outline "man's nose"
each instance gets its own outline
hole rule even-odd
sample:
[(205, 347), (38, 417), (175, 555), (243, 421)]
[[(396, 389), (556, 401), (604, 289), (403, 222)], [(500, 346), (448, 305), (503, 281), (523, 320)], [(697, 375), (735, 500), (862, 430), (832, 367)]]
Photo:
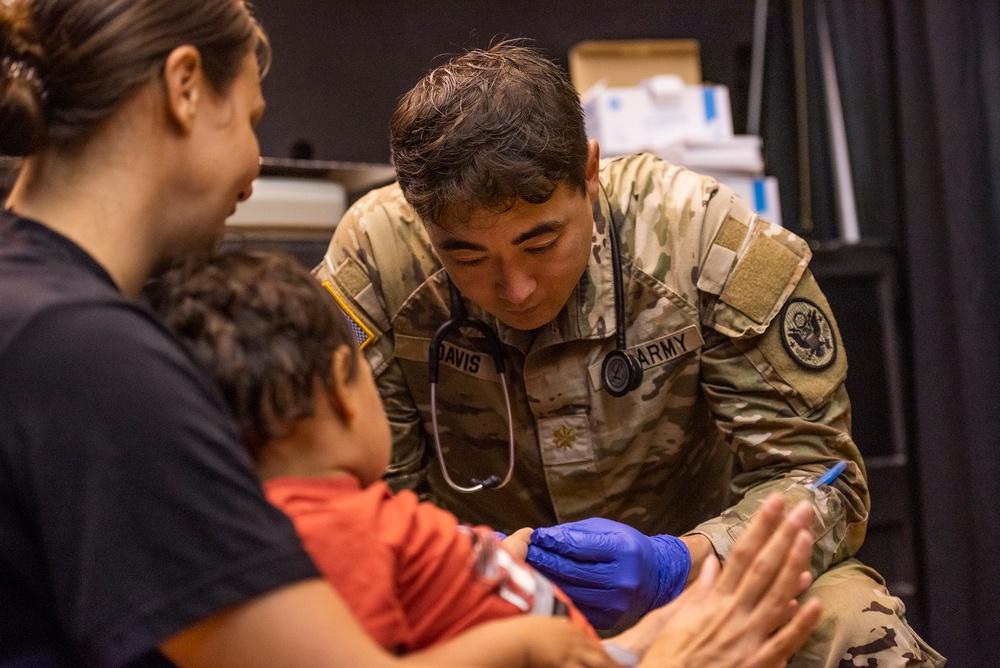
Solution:
[(515, 267), (503, 267), (499, 274), (496, 289), (500, 298), (505, 302), (515, 305), (519, 305), (525, 302), (537, 288), (537, 282), (531, 274)]

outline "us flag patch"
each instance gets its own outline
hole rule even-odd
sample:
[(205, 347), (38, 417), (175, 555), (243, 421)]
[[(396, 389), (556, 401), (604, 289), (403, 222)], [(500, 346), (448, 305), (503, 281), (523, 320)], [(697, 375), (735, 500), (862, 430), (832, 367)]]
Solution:
[(349, 327), (354, 335), (358, 346), (359, 350), (363, 350), (368, 343), (373, 339), (373, 333), (364, 323), (348, 306), (337, 294), (333, 289), (329, 281), (324, 281), (322, 284), (332, 295), (346, 317)]

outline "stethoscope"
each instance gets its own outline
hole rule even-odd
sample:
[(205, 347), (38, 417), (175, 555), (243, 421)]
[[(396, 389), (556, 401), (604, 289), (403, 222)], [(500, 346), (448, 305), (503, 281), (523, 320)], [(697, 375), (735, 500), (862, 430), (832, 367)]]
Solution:
[[(442, 474), (447, 484), (454, 490), (465, 493), (470, 493), (485, 489), (498, 489), (506, 485), (511, 479), (514, 465), (514, 433), (511, 406), (506, 378), (504, 348), (495, 331), (483, 321), (469, 316), (459, 291), (449, 277), (449, 318), (436, 331), (430, 343), (429, 358), (429, 377), (431, 396), (431, 414), (434, 443)], [(464, 327), (474, 328), (484, 336), (488, 353), (492, 357), (496, 371), (502, 385), (507, 416), (509, 448), (509, 463), (506, 475), (502, 480), (495, 474), (481, 480), (473, 478), (469, 487), (463, 487), (454, 482), (448, 473), (439, 437), (436, 403), (436, 391), (439, 367), (439, 354), (444, 338), (450, 333)]]
[[(449, 317), (436, 331), (431, 340), (429, 352), (429, 378), (431, 398), (431, 416), (434, 444), (443, 478), (450, 487), (459, 492), (470, 493), (485, 489), (500, 489), (509, 482), (513, 474), (515, 450), (512, 412), (506, 378), (504, 347), (495, 331), (483, 321), (469, 316), (459, 291), (449, 277)], [(448, 473), (439, 436), (436, 403), (436, 389), (439, 372), (440, 352), (445, 336), (464, 327), (470, 327), (480, 332), (485, 339), (486, 348), (492, 359), (503, 390), (509, 435), (509, 463), (506, 475), (502, 480), (495, 474), (482, 479), (471, 478), (472, 486), (464, 487), (455, 483)], [(612, 396), (621, 397), (638, 388), (643, 379), (643, 368), (638, 359), (627, 352), (625, 325), (624, 291), (618, 233), (612, 218), (609, 225), (612, 259), (616, 333), (616, 348), (607, 354), (602, 364), (602, 379), (605, 387)]]

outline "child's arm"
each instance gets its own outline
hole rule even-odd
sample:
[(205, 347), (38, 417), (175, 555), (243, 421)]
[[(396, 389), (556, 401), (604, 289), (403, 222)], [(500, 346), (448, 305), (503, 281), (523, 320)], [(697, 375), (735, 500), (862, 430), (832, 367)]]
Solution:
[(413, 661), (422, 665), (450, 666), (454, 665), (505, 668), (618, 668), (616, 664), (605, 653), (598, 641), (593, 640), (563, 617), (545, 617), (534, 615), (521, 615), (480, 625), (445, 643), (405, 657), (406, 661)]
[(431, 649), (399, 658), (389, 656), (368, 638), (339, 597), (321, 580), (312, 580), (291, 585), (214, 616), (163, 642), (160, 649), (176, 664), (185, 668), (263, 667), (312, 665), (378, 668), (401, 666), (484, 668), (529, 668), (605, 668), (614, 666), (596, 643), (563, 619), (522, 616), (482, 625)]
[[(420, 666), (436, 668), (442, 664), (432, 658), (411, 657), (399, 658), (391, 656), (373, 642), (365, 633), (341, 598), (323, 580), (315, 579), (291, 584), (214, 615), (163, 641), (159, 648), (173, 663), (182, 668), (268, 668), (298, 666), (327, 666), (331, 668), (391, 668), (395, 666)], [(472, 668), (481, 664), (471, 661), (460, 665), (460, 653), (449, 666)], [(493, 647), (480, 645), (481, 655), (493, 656)], [(461, 646), (463, 636), (450, 641)]]

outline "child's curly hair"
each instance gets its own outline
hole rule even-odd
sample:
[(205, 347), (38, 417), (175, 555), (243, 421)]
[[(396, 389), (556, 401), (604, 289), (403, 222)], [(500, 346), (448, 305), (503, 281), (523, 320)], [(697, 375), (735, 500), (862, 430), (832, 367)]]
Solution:
[(219, 384), (239, 424), (249, 453), (256, 459), (267, 440), (280, 434), (290, 422), (312, 415), (316, 383), (333, 392), (333, 353), (339, 346), (348, 346), (353, 353), (349, 380), (353, 380), (357, 367), (357, 345), (342, 311), (327, 290), (293, 257), (278, 253), (234, 251), (218, 255), (206, 263), (201, 261), (169, 270), (147, 285), (144, 295), (150, 307), (160, 316), (164, 323), (189, 345), (195, 356)]

